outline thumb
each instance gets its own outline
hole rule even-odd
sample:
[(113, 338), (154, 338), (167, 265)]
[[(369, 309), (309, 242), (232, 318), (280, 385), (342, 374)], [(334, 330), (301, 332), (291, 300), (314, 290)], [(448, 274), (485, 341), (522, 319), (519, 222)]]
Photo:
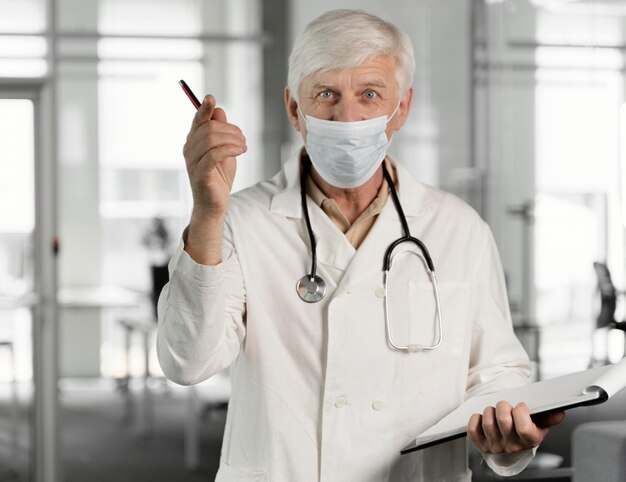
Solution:
[(561, 410), (553, 410), (555, 411), (544, 412), (546, 413), (537, 414), (532, 416), (533, 421), (538, 427), (543, 428), (548, 428), (552, 426), (556, 425), (560, 423), (564, 420), (565, 416), (565, 412)]
[(227, 117), (225, 111), (221, 108), (216, 108), (213, 112), (212, 119), (215, 120), (222, 122), (227, 122)]

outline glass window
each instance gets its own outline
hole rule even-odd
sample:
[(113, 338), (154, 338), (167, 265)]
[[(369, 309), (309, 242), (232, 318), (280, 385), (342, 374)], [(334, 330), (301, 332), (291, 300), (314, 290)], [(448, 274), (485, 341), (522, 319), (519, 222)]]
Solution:
[(153, 34), (161, 36), (174, 35), (198, 35), (202, 29), (201, 17), (200, 13), (203, 3), (208, 3), (200, 0), (99, 0), (98, 29), (101, 34), (109, 35), (114, 34)]
[[(0, 99), (0, 131), (2, 135), (0, 139), (0, 191), (0, 233), (11, 233), (22, 234), (31, 233), (34, 227), (34, 187), (33, 183), (34, 169), (33, 105), (30, 100), (22, 99)], [(25, 130), (24, 126), (30, 126)]]
[(24, 425), (19, 414), (31, 411), (33, 366), (32, 333), (32, 312), (24, 302), (32, 293), (34, 280), (33, 235), (35, 221), (34, 156), (34, 106), (30, 99), (5, 99), (0, 91), (0, 174), (0, 406), (0, 422), (3, 443), (0, 449), (0, 473), (8, 476), (7, 468), (18, 474), (16, 480), (28, 480), (32, 465), (29, 454), (32, 447), (29, 422)]
[[(2, 309), (8, 301), (11, 307), (12, 301), (29, 294), (34, 284), (33, 233), (35, 225), (34, 154), (34, 110), (32, 101), (27, 99), (0, 99), (0, 130), (3, 134), (0, 138), (0, 226), (0, 341), (13, 341), (16, 365), (13, 369), (18, 380), (30, 380), (32, 376), (30, 325), (30, 313), (28, 309)], [(11, 364), (0, 363), (0, 382), (9, 380), (11, 376)]]
[(47, 70), (45, 57), (46, 53), (46, 39), (41, 35), (23, 35), (27, 34), (42, 34), (45, 29), (45, 19), (44, 0), (0, 0), (0, 71), (3, 77), (40, 77), (45, 75)]
[[(489, 220), (501, 250), (514, 319), (520, 330), (540, 334), (540, 376), (544, 378), (586, 368), (592, 363), (607, 361), (597, 359), (592, 342), (600, 307), (594, 261), (607, 263), (618, 289), (624, 289), (624, 229), (621, 221), (619, 143), (619, 109), (624, 100), (624, 59), (622, 47), (625, 37), (624, 10), (617, 11), (609, 6), (612, 2), (564, 2), (533, 0), (514, 2), (491, 2), (487, 8), (488, 41), (483, 53), (487, 56), (488, 100), (483, 107), (488, 119), (488, 135), (484, 143), (489, 161)], [(585, 15), (580, 13), (584, 3), (588, 9)], [(529, 351), (535, 356), (537, 343)]]
[(99, 104), (99, 138), (100, 162), (103, 167), (133, 168), (164, 168), (183, 167), (181, 151), (193, 112), (191, 104), (185, 102), (177, 82), (183, 75), (191, 85), (202, 85), (202, 71), (200, 62), (149, 62), (101, 61), (99, 71), (100, 79), (98, 88)]
[(5, 33), (42, 33), (45, 29), (45, 0), (0, 0), (0, 32)]
[[(246, 134), (249, 147), (255, 144), (257, 154), (245, 156), (246, 168), (239, 171), (235, 190), (257, 181), (261, 172), (260, 115), (261, 96), (260, 69), (261, 44), (249, 41), (248, 37), (259, 37), (252, 14), (256, 0), (237, 0), (234, 4), (215, 1), (179, 0), (142, 1), (101, 0), (98, 19), (98, 136), (98, 151), (100, 170), (100, 213), (102, 217), (103, 249), (103, 284), (119, 284), (119, 273), (125, 270), (124, 285), (136, 289), (146, 289), (150, 284), (150, 264), (159, 258), (144, 241), (154, 218), (162, 218), (170, 231), (170, 241), (175, 245), (191, 212), (191, 196), (182, 150), (195, 110), (178, 85), (182, 77), (200, 99), (210, 90), (229, 114), (229, 121), (237, 123)], [(142, 22), (134, 21), (140, 15)]]

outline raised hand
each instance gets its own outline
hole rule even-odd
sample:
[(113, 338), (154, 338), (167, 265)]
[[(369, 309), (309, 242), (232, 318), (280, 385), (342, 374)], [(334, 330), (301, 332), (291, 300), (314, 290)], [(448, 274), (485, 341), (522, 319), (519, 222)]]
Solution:
[(219, 217), (225, 212), (236, 171), (236, 156), (243, 154), (247, 149), (246, 140), (241, 131), (235, 124), (228, 124), (226, 114), (222, 108), (216, 108), (215, 98), (211, 95), (207, 95), (195, 115), (183, 149), (194, 200), (194, 210), (212, 218)]
[(237, 125), (227, 123), (227, 116), (223, 109), (215, 107), (216, 101), (212, 95), (207, 95), (195, 115), (183, 150), (194, 201), (193, 211), (185, 244), (185, 251), (198, 263), (212, 266), (221, 262), (221, 239), (227, 206), (236, 171), (236, 157), (247, 151), (246, 139)]

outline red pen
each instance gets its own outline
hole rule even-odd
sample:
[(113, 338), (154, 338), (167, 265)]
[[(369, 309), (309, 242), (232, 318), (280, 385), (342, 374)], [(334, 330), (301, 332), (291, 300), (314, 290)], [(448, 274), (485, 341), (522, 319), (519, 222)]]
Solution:
[(201, 103), (191, 90), (184, 80), (180, 79), (178, 83), (181, 87), (196, 109), (196, 110), (200, 107)]

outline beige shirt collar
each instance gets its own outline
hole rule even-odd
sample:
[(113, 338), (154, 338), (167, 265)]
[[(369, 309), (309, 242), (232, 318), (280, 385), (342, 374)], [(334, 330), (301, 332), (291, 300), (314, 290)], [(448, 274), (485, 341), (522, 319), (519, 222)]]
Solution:
[[(389, 189), (387, 181), (384, 177), (377, 195), (370, 204), (359, 216), (355, 221), (351, 224), (334, 200), (326, 196), (309, 175), (306, 182), (306, 190), (307, 194), (325, 213), (330, 218), (340, 231), (344, 233), (348, 240), (355, 249), (359, 247), (367, 235), (386, 203), (389, 197)], [(385, 158), (384, 162), (395, 184), (397, 184), (396, 168), (394, 164), (389, 158)]]

